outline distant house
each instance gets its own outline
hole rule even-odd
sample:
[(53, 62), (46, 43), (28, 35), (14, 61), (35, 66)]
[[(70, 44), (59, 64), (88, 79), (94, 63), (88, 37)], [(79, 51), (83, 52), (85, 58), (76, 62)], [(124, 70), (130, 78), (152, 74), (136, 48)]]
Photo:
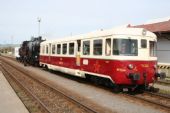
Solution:
[(14, 57), (19, 58), (19, 48), (21, 47), (15, 47), (14, 50)]
[(18, 44), (0, 44), (0, 53), (2, 53), (10, 55), (14, 57), (19, 57), (19, 53), (18, 52), (20, 45)]

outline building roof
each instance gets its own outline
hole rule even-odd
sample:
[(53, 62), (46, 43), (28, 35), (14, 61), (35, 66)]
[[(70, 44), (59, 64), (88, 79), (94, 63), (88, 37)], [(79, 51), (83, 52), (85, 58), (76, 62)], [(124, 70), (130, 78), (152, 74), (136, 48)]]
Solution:
[(143, 28), (144, 28), (152, 32), (170, 32), (170, 16), (169, 18), (163, 19), (156, 19), (152, 21), (150, 21), (145, 24), (132, 26), (130, 25), (128, 25), (128, 27)]

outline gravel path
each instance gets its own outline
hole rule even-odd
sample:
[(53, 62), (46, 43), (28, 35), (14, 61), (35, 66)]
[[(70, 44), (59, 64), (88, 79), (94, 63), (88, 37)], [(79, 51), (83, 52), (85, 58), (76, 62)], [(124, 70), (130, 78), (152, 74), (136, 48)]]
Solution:
[[(91, 101), (94, 103), (95, 103), (104, 108), (106, 108), (112, 111), (112, 112), (125, 113), (160, 113), (165, 112), (158, 108), (154, 107), (147, 104), (144, 105), (144, 104), (138, 101), (132, 100), (131, 100), (128, 98), (124, 97), (121, 95), (115, 94), (109, 91), (99, 88), (97, 88), (93, 86), (78, 82), (79, 81), (71, 80), (70, 79), (60, 76), (58, 76), (52, 73), (45, 71), (41, 69), (28, 66), (29, 67), (24, 67), (26, 70), (31, 71), (37, 74), (37, 76), (40, 76), (48, 80), (49, 83), (53, 83), (57, 85), (55, 86), (62, 88), (62, 89), (66, 89), (69, 91), (71, 91), (67, 93), (74, 92), (77, 96), (77, 94), (81, 96), (82, 101), (90, 100)], [(23, 65), (19, 63), (16, 64), (23, 67)]]

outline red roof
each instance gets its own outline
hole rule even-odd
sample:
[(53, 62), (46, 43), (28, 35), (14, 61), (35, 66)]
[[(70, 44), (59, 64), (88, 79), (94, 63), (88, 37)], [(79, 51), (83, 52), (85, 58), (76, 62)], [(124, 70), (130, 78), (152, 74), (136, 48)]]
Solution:
[(128, 27), (133, 27), (140, 28), (144, 28), (152, 32), (170, 32), (170, 20), (168, 21), (160, 22), (158, 23), (146, 24), (133, 26), (129, 25)]

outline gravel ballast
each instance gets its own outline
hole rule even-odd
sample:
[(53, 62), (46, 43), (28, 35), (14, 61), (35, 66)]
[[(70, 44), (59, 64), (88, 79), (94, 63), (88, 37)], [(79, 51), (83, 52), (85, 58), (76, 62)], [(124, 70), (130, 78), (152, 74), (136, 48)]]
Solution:
[(24, 67), (23, 64), (17, 63), (16, 63), (13, 61), (10, 62), (14, 63), (22, 68), (26, 69), (28, 72), (32, 72), (36, 74), (36, 76), (39, 76), (47, 80), (48, 83), (52, 83), (56, 85), (56, 87), (58, 87), (62, 89), (66, 89), (68, 92), (68, 93), (72, 94), (80, 95), (79, 99), (81, 96), (82, 101), (91, 101), (91, 102), (96, 104), (102, 108), (108, 109), (109, 111), (121, 113), (160, 113), (165, 112), (159, 108), (154, 107), (150, 105), (142, 103), (138, 101), (133, 100), (129, 98), (123, 97), (124, 96), (117, 94), (112, 93), (114, 92), (107, 91), (101, 88), (98, 88), (94, 86), (78, 82), (78, 81), (73, 80), (60, 76), (57, 75), (43, 70), (39, 68), (32, 67), (30, 66)]

